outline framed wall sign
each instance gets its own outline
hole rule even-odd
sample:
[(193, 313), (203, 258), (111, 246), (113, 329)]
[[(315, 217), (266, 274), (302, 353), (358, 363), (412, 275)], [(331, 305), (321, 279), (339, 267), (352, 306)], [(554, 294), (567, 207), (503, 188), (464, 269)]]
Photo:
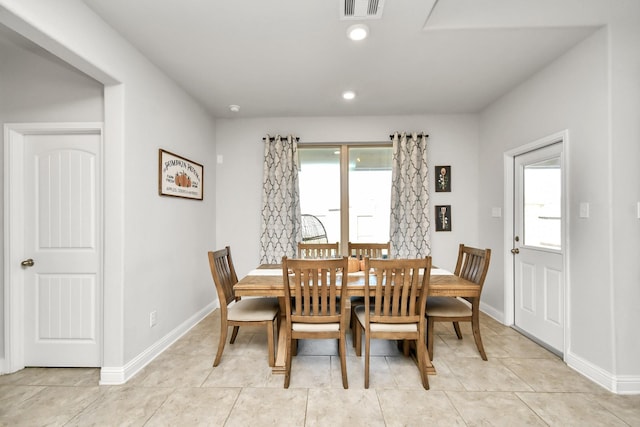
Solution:
[(436, 232), (441, 231), (451, 231), (452, 227), (451, 216), (451, 205), (441, 205), (435, 206), (436, 222)]
[(203, 200), (203, 166), (197, 163), (185, 158), (162, 149), (159, 149), (159, 194), (165, 196), (179, 197), (199, 200)]
[(451, 166), (435, 166), (435, 177), (436, 183), (435, 188), (436, 192), (451, 192)]

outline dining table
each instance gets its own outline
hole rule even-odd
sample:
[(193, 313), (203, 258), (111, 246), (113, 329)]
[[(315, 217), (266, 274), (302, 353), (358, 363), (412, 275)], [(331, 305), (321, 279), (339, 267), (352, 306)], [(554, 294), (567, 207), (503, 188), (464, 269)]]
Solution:
[[(280, 264), (263, 264), (251, 271), (234, 285), (235, 295), (241, 297), (276, 297), (280, 299), (281, 315), (280, 328), (278, 335), (276, 362), (271, 371), (276, 374), (284, 374), (285, 370), (286, 320), (284, 305), (284, 284), (282, 268)], [(455, 275), (444, 269), (433, 267), (430, 276), (428, 296), (470, 297), (480, 297), (480, 285)], [(352, 297), (364, 296), (364, 281), (365, 271), (347, 273), (347, 296)], [(434, 375), (436, 371), (431, 361), (427, 360), (427, 372)], [(350, 309), (350, 301), (347, 301), (347, 308)]]

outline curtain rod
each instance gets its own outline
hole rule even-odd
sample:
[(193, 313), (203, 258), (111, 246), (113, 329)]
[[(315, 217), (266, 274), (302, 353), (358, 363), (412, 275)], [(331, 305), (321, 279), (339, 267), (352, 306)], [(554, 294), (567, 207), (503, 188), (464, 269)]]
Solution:
[[(429, 135), (422, 132), (421, 132), (417, 134), (417, 137), (423, 137), (428, 138), (429, 136)], [(390, 139), (393, 140), (394, 135), (392, 134), (393, 135), (389, 135)], [(408, 135), (412, 135), (412, 133), (410, 132), (404, 132)]]
[[(417, 137), (423, 137), (427, 138), (430, 136), (429, 135), (422, 132), (417, 134)], [(275, 140), (275, 137), (269, 137), (270, 142)], [(393, 134), (388, 136), (391, 140), (393, 140), (394, 135)], [(265, 137), (263, 137), (261, 141), (266, 142), (267, 138)], [(298, 142), (300, 141), (300, 138), (298, 137), (293, 138)], [(405, 133), (408, 135), (412, 135), (412, 133), (408, 132)], [(288, 139), (288, 137), (280, 137), (283, 139)]]
[[(275, 139), (275, 137), (269, 137), (269, 141), (274, 141)], [(295, 137), (296, 142), (299, 142), (300, 138), (299, 137)], [(265, 137), (263, 137), (262, 140), (264, 142), (266, 142), (267, 138)], [(288, 137), (282, 137), (281, 135), (281, 139), (288, 139)]]

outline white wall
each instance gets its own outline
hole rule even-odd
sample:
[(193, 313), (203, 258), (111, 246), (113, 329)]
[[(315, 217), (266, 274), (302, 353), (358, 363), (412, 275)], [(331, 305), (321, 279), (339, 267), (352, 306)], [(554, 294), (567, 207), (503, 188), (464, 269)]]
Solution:
[(614, 319), (613, 334), (616, 352), (614, 364), (618, 382), (622, 384), (619, 388), (624, 392), (626, 384), (640, 394), (640, 341), (637, 327), (640, 323), (640, 310), (637, 303), (640, 299), (640, 267), (638, 261), (640, 250), (640, 220), (639, 216), (640, 188), (640, 114), (640, 2), (625, 2), (617, 9), (616, 24), (610, 28), (611, 44), (610, 63), (611, 85), (611, 186), (612, 272)]
[[(262, 138), (268, 133), (273, 136), (278, 133), (285, 135), (292, 133), (300, 137), (300, 143), (387, 142), (394, 131), (423, 131), (428, 134), (431, 199), (431, 211), (433, 216), (433, 206), (440, 204), (452, 204), (453, 232), (435, 232), (435, 222), (432, 228), (432, 254), (435, 264), (452, 270), (455, 266), (458, 245), (461, 241), (471, 245), (479, 244), (477, 220), (478, 191), (477, 182), (478, 132), (476, 115), (421, 115), (414, 116), (340, 117), (245, 119), (218, 119), (217, 124), (217, 155), (222, 155), (223, 163), (218, 165), (216, 178), (217, 196), (216, 249), (230, 244), (238, 275), (242, 276), (259, 263), (263, 145)], [(434, 193), (434, 165), (452, 165), (452, 193)]]
[[(126, 85), (126, 129), (124, 201), (125, 247), (125, 267), (126, 285), (124, 289), (125, 313), (125, 360), (130, 360), (151, 344), (165, 335), (198, 310), (213, 302), (216, 297), (208, 265), (206, 250), (215, 239), (214, 229), (215, 219), (215, 137), (213, 120), (179, 90), (160, 76), (159, 80), (144, 73)], [(158, 151), (160, 147), (203, 165), (204, 201), (158, 196)], [(149, 330), (149, 313), (157, 310), (158, 326)]]
[[(103, 118), (103, 88), (101, 84), (44, 51), (35, 47), (27, 49), (18, 35), (8, 37), (3, 29), (0, 34), (0, 127), (6, 123), (37, 122), (100, 122)], [(4, 355), (4, 282), (0, 286), (0, 355)], [(3, 161), (4, 151), (0, 148), (0, 221), (3, 221), (3, 199), (4, 185)], [(0, 277), (4, 277), (4, 245), (0, 245)], [(4, 230), (0, 227), (0, 241), (4, 241)], [(0, 146), (2, 146), (4, 134), (0, 131)]]
[[(606, 31), (600, 31), (487, 109), (481, 115), (481, 133), (480, 180), (484, 196), (480, 207), (481, 211), (503, 204), (503, 153), (509, 150), (565, 129), (569, 130), (568, 162), (569, 180), (568, 206), (569, 212), (568, 222), (571, 230), (571, 251), (569, 260), (580, 265), (594, 265), (608, 250), (607, 182), (606, 175), (591, 173), (607, 167), (607, 114)], [(503, 307), (504, 289), (502, 274), (504, 270), (503, 254), (511, 248), (503, 248), (503, 228), (484, 219), (481, 222), (481, 234), (490, 240), (495, 252), (492, 263), (495, 267), (488, 276), (493, 279), (484, 290), (485, 303), (495, 307)], [(605, 266), (596, 272), (581, 269), (572, 274), (572, 282), (581, 283), (590, 276), (601, 283), (608, 281), (609, 267)], [(578, 201), (589, 201), (591, 205), (591, 217), (588, 221), (578, 219)], [(606, 289), (596, 292), (591, 298), (609, 298)], [(592, 245), (597, 245), (598, 250), (593, 250)], [(581, 295), (582, 302), (587, 295)]]
[[(79, 121), (103, 121), (103, 85), (63, 61), (36, 46), (26, 47), (21, 45), (21, 40), (12, 41), (10, 37), (5, 37), (0, 31), (0, 119), (2, 123), (25, 121), (57, 122), (74, 120)], [(15, 38), (21, 37), (15, 33)]]
[[(482, 215), (493, 206), (498, 206), (503, 200), (503, 178), (502, 155), (506, 151), (565, 129), (569, 129), (569, 142), (566, 148), (568, 179), (568, 225), (570, 237), (568, 250), (569, 304), (567, 362), (608, 388), (621, 391), (620, 375), (633, 377), (636, 393), (640, 382), (640, 355), (635, 325), (640, 324), (640, 315), (637, 310), (638, 292), (638, 221), (635, 217), (635, 202), (638, 198), (638, 107), (638, 30), (617, 37), (618, 28), (615, 24), (610, 28), (603, 28), (488, 108), (480, 115), (480, 184), (483, 196), (480, 201), (480, 240), (490, 242), (489, 246), (496, 250), (490, 280), (484, 291), (484, 302), (494, 307), (496, 311), (504, 310), (504, 284), (501, 275), (504, 268), (504, 253), (511, 248), (503, 248), (501, 224), (496, 224)], [(590, 218), (578, 218), (579, 202), (590, 202)], [(623, 28), (636, 28), (639, 15), (635, 6), (635, 27), (630, 25)], [(619, 54), (618, 61), (610, 62), (612, 51), (615, 60)], [(629, 168), (620, 170), (618, 164)], [(615, 225), (619, 220), (624, 226)]]
[[(106, 176), (105, 259), (105, 348), (103, 365), (122, 376), (124, 367), (133, 364), (160, 341), (182, 327), (196, 314), (213, 305), (215, 297), (205, 253), (215, 240), (215, 129), (213, 119), (176, 85), (101, 20), (82, 1), (46, 2), (35, 0), (0, 0), (0, 21), (24, 34), (107, 85), (105, 89), (105, 172)], [(204, 165), (204, 201), (159, 197), (158, 192), (158, 148), (163, 148)], [(149, 312), (157, 311), (157, 326), (149, 327)]]

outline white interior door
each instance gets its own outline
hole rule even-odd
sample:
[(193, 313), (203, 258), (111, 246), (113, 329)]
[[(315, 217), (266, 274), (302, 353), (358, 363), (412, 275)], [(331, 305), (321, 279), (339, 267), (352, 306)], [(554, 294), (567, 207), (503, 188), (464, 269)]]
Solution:
[(24, 259), (22, 263), (24, 294), (24, 366), (101, 366), (101, 281), (102, 238), (101, 233), (101, 133), (45, 132), (24, 135), (23, 142), (24, 234)]
[(512, 252), (514, 256), (514, 325), (520, 330), (549, 347), (556, 352), (562, 354), (564, 349), (564, 304), (563, 237), (563, 168), (562, 143), (556, 143), (515, 157), (514, 162), (514, 239)]

